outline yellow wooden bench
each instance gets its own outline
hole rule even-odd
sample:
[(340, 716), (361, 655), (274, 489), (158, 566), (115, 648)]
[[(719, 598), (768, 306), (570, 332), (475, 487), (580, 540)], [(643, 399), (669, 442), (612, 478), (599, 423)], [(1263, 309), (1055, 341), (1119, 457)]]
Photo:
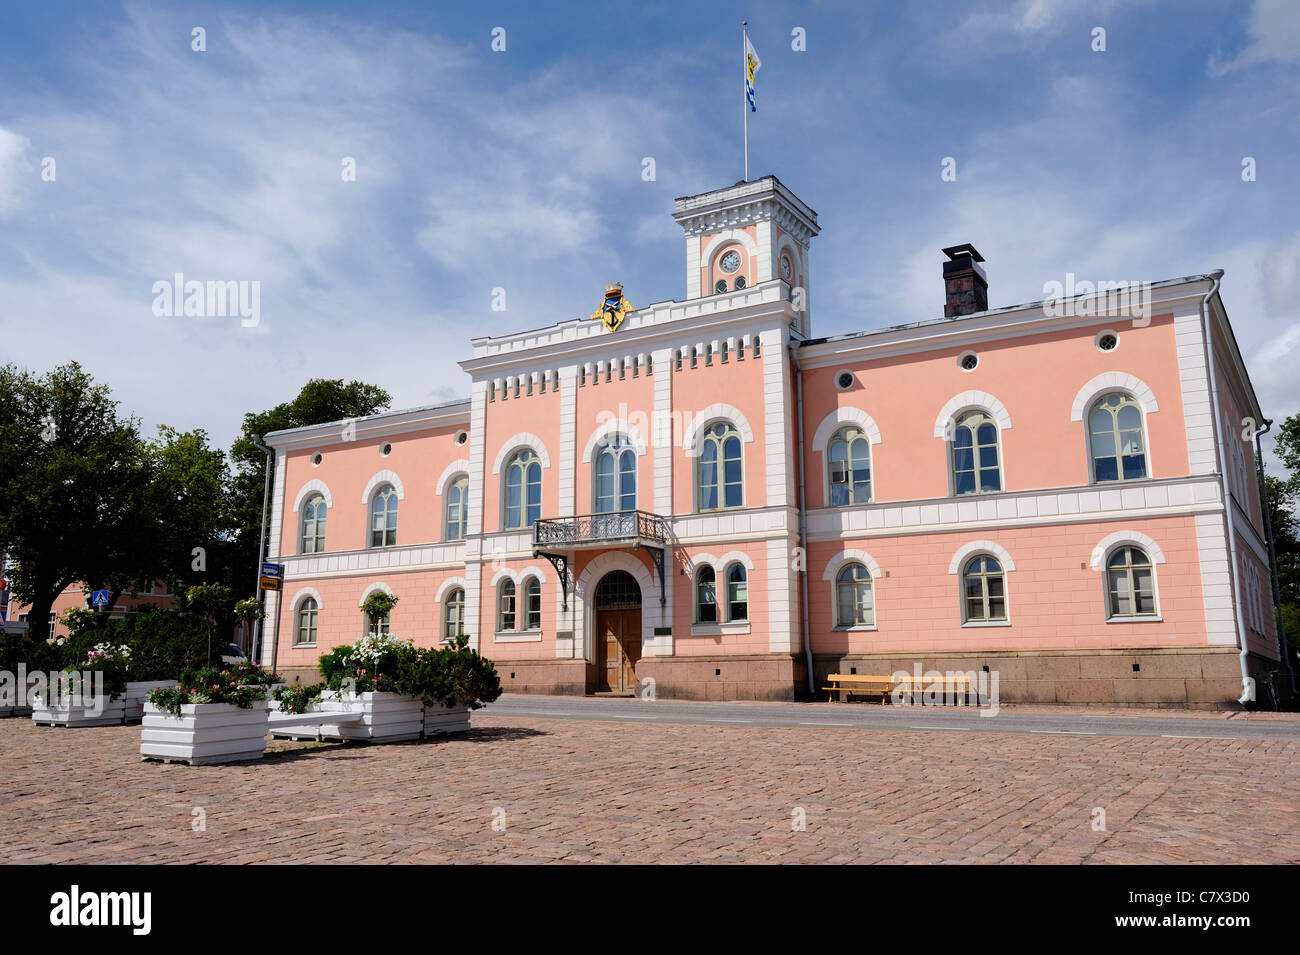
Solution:
[[(879, 695), (882, 706), (896, 688), (908, 693), (920, 694), (932, 688), (942, 693), (945, 698), (950, 694), (961, 703), (968, 698), (970, 687), (970, 677), (953, 677), (941, 676), (935, 679), (917, 678), (910, 675), (896, 680), (893, 676), (877, 675), (839, 674), (828, 674), (827, 681), (830, 685), (821, 688), (829, 693), (829, 702), (846, 702), (853, 693), (865, 695)], [(836, 693), (841, 697), (837, 701)]]

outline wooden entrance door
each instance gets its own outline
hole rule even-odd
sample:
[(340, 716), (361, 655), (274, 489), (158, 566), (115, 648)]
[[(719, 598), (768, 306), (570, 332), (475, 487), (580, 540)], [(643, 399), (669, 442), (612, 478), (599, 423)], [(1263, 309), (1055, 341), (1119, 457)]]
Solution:
[(635, 692), (637, 687), (635, 665), (639, 661), (641, 649), (641, 612), (639, 608), (631, 609), (608, 609), (599, 611), (597, 632), (601, 659), (600, 673), (603, 681), (602, 690), (608, 692)]

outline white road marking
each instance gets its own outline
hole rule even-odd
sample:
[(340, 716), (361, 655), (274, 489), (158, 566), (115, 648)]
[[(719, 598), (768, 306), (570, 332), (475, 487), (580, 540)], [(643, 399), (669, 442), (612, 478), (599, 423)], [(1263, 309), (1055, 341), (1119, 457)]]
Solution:
[(752, 720), (730, 719), (707, 719), (703, 722), (716, 723), (752, 723)]
[(1031, 733), (1038, 734), (1061, 735), (1097, 735), (1097, 732), (1085, 731), (1066, 731), (1044, 730), (1030, 730)]
[(813, 721), (815, 722), (800, 722), (796, 725), (811, 726), (825, 726), (848, 727), (854, 726), (859, 724), (836, 722)]
[(973, 728), (965, 727), (958, 727), (938, 725), (920, 725), (912, 724), (909, 728), (955, 731), (973, 731)]

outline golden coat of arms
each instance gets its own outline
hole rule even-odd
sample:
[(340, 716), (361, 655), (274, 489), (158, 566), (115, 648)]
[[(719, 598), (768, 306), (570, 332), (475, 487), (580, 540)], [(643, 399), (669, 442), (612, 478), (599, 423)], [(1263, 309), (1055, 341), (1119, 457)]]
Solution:
[(627, 315), (636, 310), (624, 297), (621, 283), (609, 283), (606, 288), (602, 305), (589, 317), (601, 320), (607, 329), (612, 332), (618, 329)]

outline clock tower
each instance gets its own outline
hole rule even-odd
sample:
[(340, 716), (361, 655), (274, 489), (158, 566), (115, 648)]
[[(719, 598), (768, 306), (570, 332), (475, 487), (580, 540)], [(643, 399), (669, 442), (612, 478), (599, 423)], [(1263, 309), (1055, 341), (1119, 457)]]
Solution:
[(790, 299), (801, 316), (793, 325), (802, 336), (810, 335), (809, 248), (811, 238), (819, 233), (817, 215), (773, 175), (718, 190), (674, 200), (674, 219), (686, 232), (687, 300), (738, 291), (778, 279), (788, 286)]

